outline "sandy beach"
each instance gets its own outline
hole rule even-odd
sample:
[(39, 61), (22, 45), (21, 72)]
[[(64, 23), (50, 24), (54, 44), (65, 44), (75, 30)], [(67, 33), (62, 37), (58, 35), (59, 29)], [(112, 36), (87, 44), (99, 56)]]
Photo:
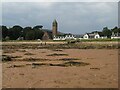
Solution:
[[(118, 86), (118, 49), (13, 49), (7, 49), (3, 50), (3, 55), (11, 56), (13, 61), (3, 62), (2, 67), (3, 74), (2, 78), (3, 80), (2, 87), (5, 88), (117, 88)], [(74, 62), (74, 64), (68, 64), (68, 62)]]

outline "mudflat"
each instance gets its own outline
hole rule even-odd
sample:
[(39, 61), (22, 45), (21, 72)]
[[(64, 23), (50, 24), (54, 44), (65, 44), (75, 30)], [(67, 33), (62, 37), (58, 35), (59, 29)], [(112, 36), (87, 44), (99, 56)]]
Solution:
[(4, 61), (2, 64), (2, 75), (3, 73), (2, 80), (2, 87), (5, 88), (117, 88), (118, 86), (118, 49), (7, 49), (3, 50), (3, 56), (9, 56), (10, 60), (11, 61)]

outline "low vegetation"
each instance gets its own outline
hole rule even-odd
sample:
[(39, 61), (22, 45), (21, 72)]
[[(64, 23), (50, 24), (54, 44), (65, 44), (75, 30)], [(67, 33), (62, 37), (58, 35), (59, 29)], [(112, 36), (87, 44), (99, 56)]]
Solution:
[(114, 42), (110, 43), (109, 42), (107, 43), (96, 43), (98, 42), (94, 43), (88, 43), (84, 42), (86, 43), (82, 43), (68, 44), (49, 44), (41, 46), (39, 45), (41, 44), (19, 44), (11, 45), (13, 44), (8, 45), (4, 45), (4, 43), (2, 47), (4, 50), (13, 49), (48, 49), (58, 51), (54, 49), (116, 49), (120, 48), (120, 44), (118, 43), (112, 43)]

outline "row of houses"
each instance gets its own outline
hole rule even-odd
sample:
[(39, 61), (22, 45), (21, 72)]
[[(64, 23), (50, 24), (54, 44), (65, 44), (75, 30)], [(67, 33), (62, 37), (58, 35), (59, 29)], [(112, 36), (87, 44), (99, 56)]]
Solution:
[[(105, 39), (109, 37), (103, 35), (102, 32), (94, 32), (92, 33), (87, 33), (83, 35), (74, 35), (70, 34), (62, 35), (58, 36), (60, 35), (56, 36), (55, 37), (54, 35), (53, 40), (62, 40), (75, 39), (73, 40), (80, 39)], [(113, 32), (111, 36), (111, 39), (120, 39), (120, 33), (115, 33)]]
[(61, 36), (57, 35), (59, 36), (55, 36), (54, 35), (53, 40), (63, 40), (72, 39), (76, 39), (75, 35), (69, 34), (65, 35), (59, 35)]

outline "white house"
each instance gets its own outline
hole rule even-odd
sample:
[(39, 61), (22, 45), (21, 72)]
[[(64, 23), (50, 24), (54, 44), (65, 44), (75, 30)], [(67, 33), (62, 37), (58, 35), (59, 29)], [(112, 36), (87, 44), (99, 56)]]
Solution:
[(111, 39), (120, 39), (120, 33), (116, 33), (112, 32)]
[(106, 36), (105, 36), (101, 33), (103, 32), (95, 32), (91, 33), (86, 33), (83, 37), (83, 39), (101, 39), (99, 38), (103, 39), (108, 37)]
[(65, 40), (74, 39), (75, 40), (76, 39), (74, 35), (70, 34), (65, 34), (67, 35), (59, 35), (61, 36), (57, 35), (59, 36), (54, 36), (53, 40)]
[(89, 39), (89, 34), (87, 32), (83, 37), (83, 39)]

